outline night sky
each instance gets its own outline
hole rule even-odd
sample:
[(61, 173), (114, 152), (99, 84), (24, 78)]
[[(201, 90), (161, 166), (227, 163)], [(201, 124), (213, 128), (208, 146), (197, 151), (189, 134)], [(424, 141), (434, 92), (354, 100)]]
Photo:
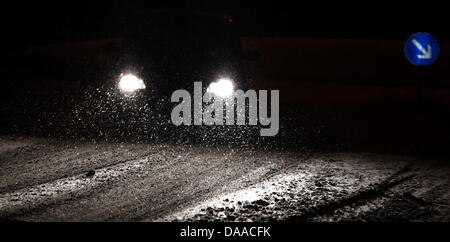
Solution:
[(450, 35), (445, 25), (446, 17), (443, 7), (429, 1), (418, 6), (414, 3), (399, 3), (392, 5), (394, 1), (362, 1), (358, 3), (335, 1), (207, 1), (188, 1), (144, 1), (140, 2), (110, 1), (100, 1), (90, 2), (86, 1), (66, 2), (47, 1), (31, 2), (18, 2), (3, 4), (1, 19), (3, 35), (3, 39), (7, 44), (5, 50), (17, 48), (32, 43), (42, 43), (65, 42), (108, 37), (116, 37), (118, 26), (126, 24), (125, 18), (140, 11), (156, 9), (172, 9), (177, 10), (221, 13), (233, 16), (243, 36), (307, 36), (332, 38), (337, 37), (366, 38), (404, 38), (413, 32), (422, 31), (431, 32), (440, 39), (447, 39)]

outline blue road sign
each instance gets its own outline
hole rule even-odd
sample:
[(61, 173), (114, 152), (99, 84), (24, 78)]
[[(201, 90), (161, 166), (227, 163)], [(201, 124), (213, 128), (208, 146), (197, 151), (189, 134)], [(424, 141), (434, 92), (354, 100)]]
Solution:
[(416, 33), (410, 36), (406, 42), (404, 51), (408, 61), (415, 65), (420, 66), (427, 66), (432, 64), (438, 57), (440, 49), (439, 50), (439, 45), (437, 41), (433, 36), (428, 33), (420, 32), (421, 33)]

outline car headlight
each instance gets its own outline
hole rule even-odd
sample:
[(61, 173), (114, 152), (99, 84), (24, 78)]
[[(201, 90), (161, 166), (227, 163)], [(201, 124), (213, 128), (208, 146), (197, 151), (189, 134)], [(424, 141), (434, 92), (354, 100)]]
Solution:
[(234, 86), (233, 81), (227, 78), (221, 78), (216, 81), (211, 83), (207, 89), (206, 91), (215, 95), (223, 98), (228, 97), (232, 95), (234, 90)]
[(146, 87), (142, 79), (141, 79), (135, 75), (131, 74), (124, 74), (126, 75), (121, 75), (119, 81), (118, 85), (121, 91), (125, 92), (126, 93), (132, 93), (136, 91), (141, 89), (145, 89)]

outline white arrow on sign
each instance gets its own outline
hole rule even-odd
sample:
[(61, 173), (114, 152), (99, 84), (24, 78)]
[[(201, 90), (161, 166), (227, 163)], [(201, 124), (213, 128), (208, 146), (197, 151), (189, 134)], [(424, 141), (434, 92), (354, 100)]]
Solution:
[(432, 57), (432, 48), (429, 44), (427, 45), (428, 49), (429, 50), (425, 50), (425, 48), (415, 39), (412, 40), (412, 41), (417, 48), (423, 53), (416, 56), (420, 59), (431, 59)]

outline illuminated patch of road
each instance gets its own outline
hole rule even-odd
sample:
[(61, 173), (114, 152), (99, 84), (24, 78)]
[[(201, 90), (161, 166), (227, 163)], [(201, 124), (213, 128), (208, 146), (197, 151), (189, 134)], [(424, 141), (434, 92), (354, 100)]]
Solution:
[(366, 190), (387, 179), (406, 165), (406, 161), (393, 162), (388, 165), (379, 161), (369, 162), (359, 162), (365, 159), (364, 155), (333, 154), (334, 159), (326, 159), (326, 157), (312, 158), (271, 177), (267, 180), (238, 191), (230, 193), (208, 200), (201, 204), (178, 212), (158, 220), (167, 221), (261, 221), (284, 220), (305, 214), (314, 214), (314, 210), (320, 208), (329, 203), (340, 201)]

